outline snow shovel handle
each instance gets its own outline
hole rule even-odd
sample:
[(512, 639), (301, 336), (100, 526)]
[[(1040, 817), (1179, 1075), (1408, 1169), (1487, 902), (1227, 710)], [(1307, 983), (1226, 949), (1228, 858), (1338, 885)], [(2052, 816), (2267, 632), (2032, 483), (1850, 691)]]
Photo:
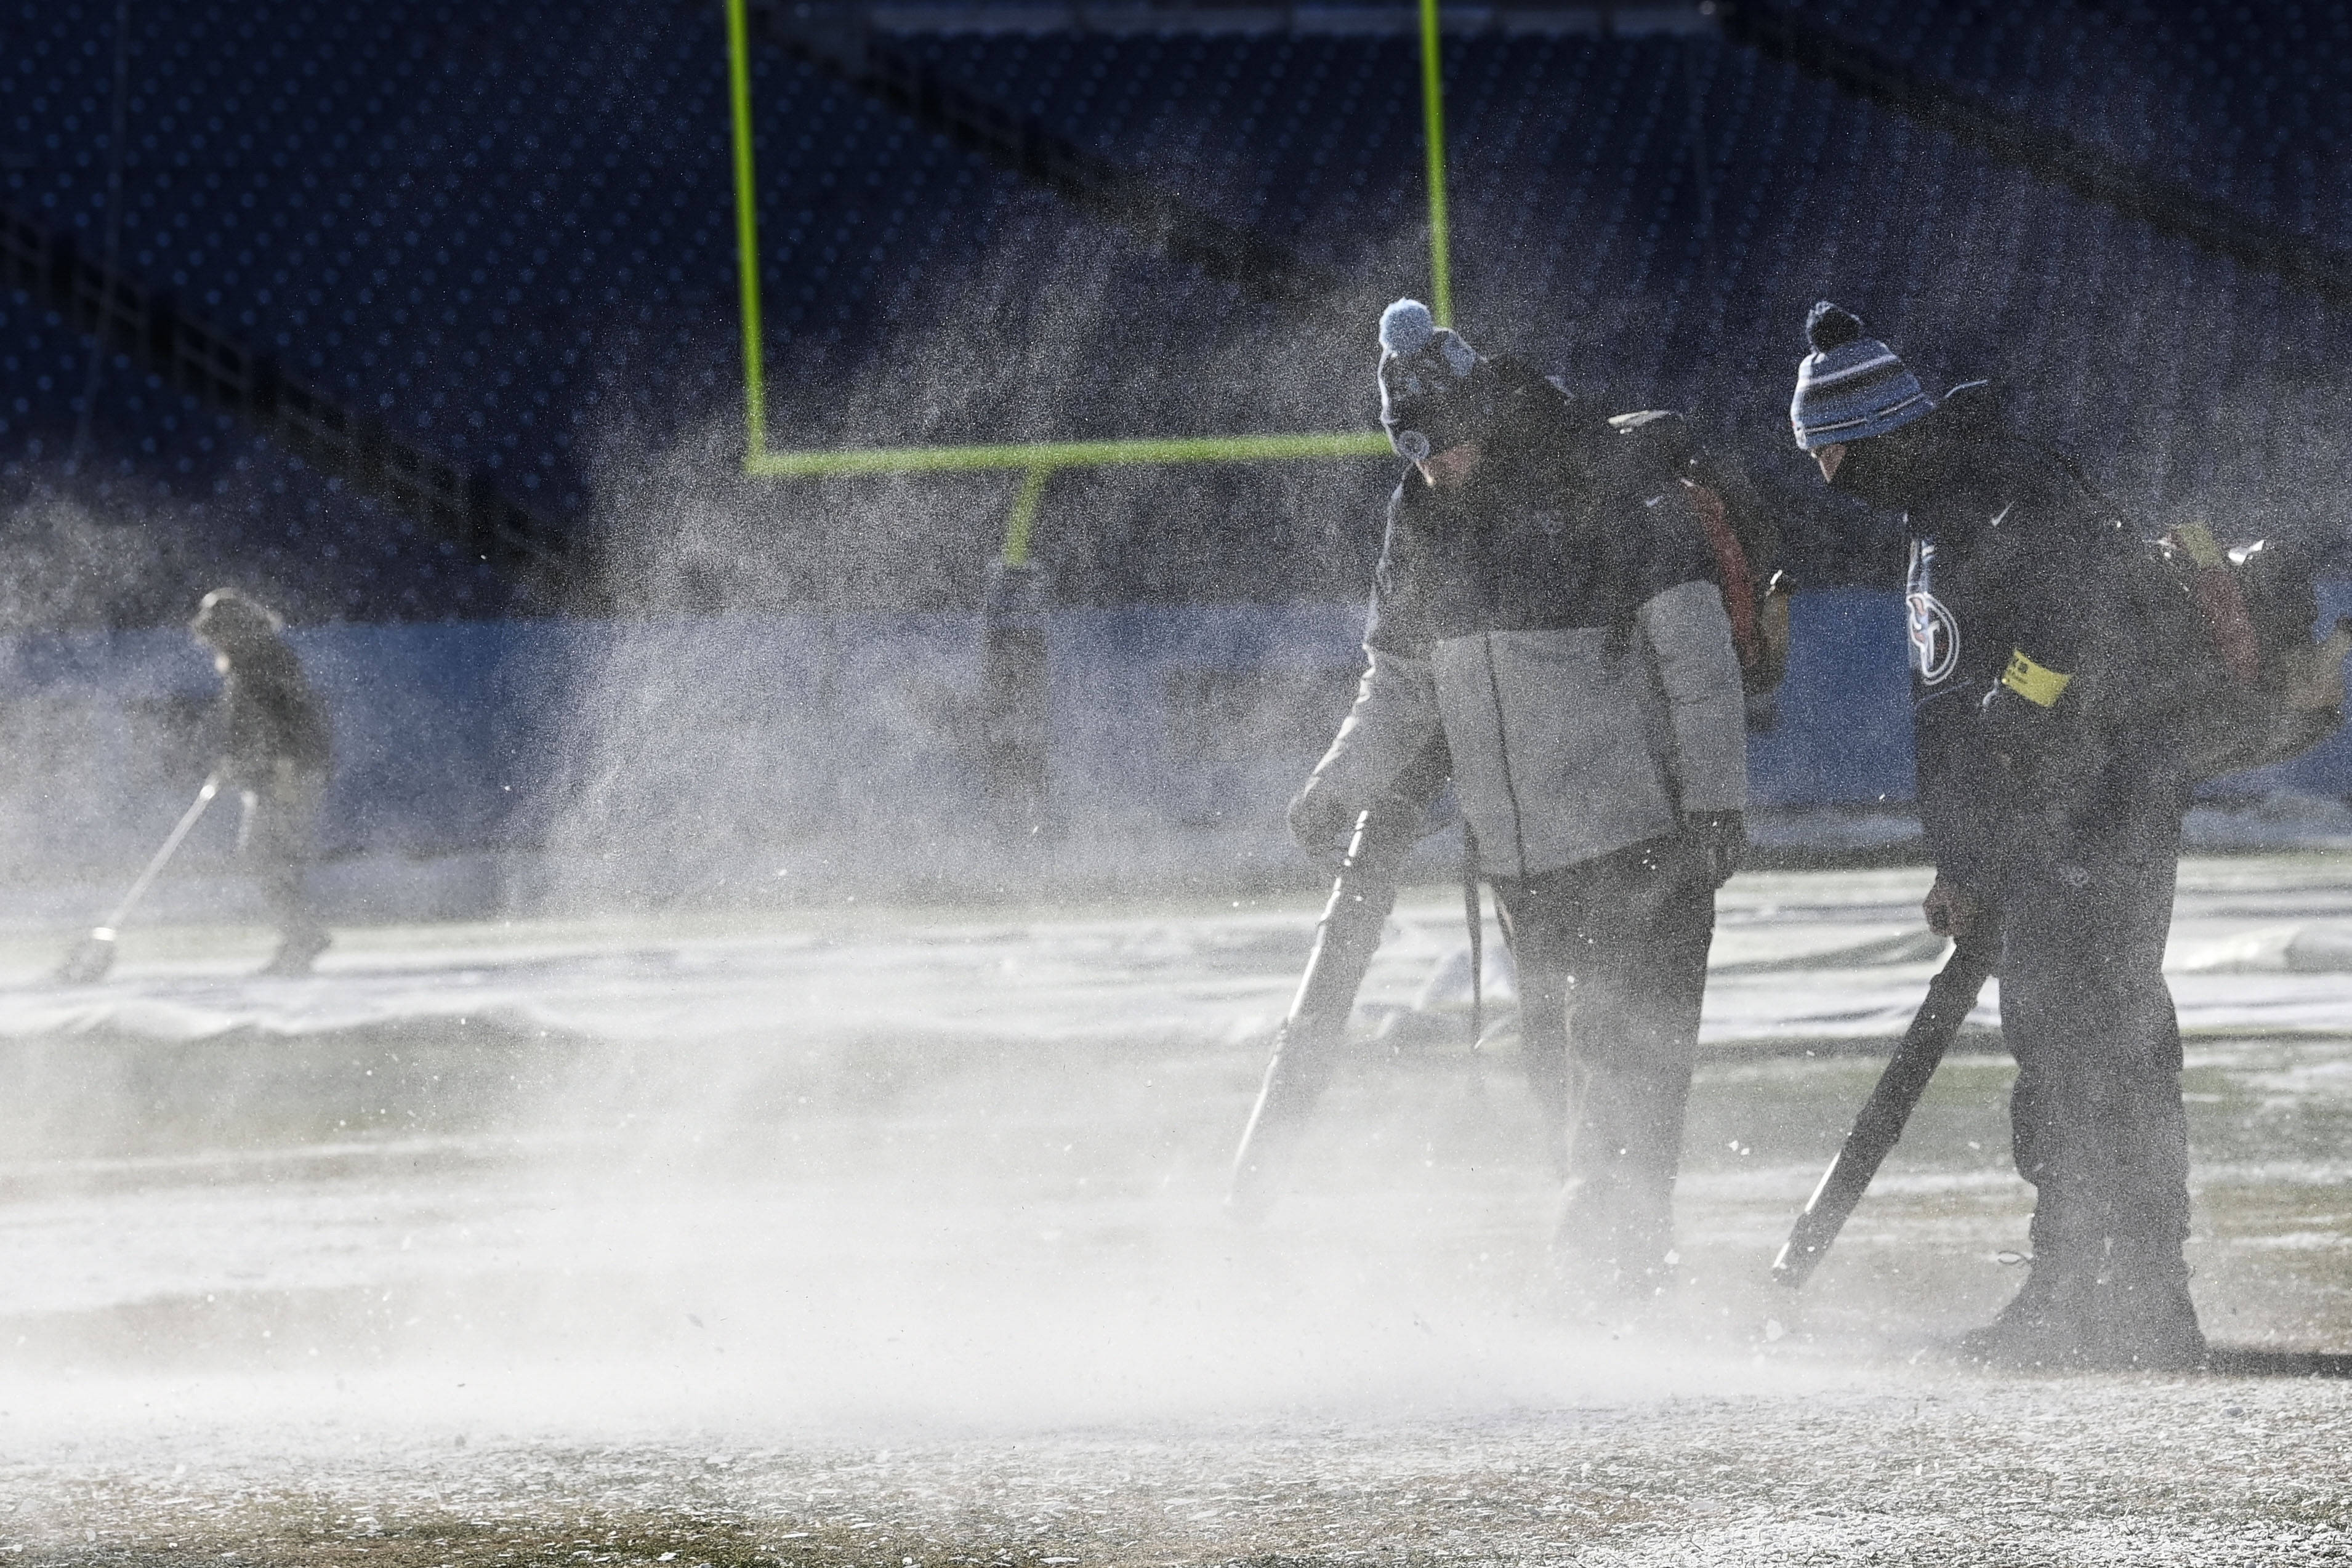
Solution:
[(219, 790), (218, 776), (208, 777), (171, 832), (99, 930), (111, 936), (199, 821)]
[(1999, 963), (2001, 941), (1997, 922), (1987, 916), (1958, 940), (1836, 1156), (1824, 1174), (1771, 1266), (1774, 1278), (1791, 1290), (1801, 1288), (1864, 1194), (1883, 1159), (1893, 1149), (1926, 1087)]

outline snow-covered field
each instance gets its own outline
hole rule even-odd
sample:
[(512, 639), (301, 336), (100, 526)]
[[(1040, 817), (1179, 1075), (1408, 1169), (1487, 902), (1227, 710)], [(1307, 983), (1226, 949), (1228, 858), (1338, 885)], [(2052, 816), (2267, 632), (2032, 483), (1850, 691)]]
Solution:
[[(43, 986), (58, 937), (0, 944), (0, 1552), (21, 1562), (769, 1562), (866, 1564), (1255, 1562), (2278, 1563), (2352, 1551), (2352, 1411), (2340, 1381), (1989, 1377), (1944, 1365), (1936, 1341), (1990, 1314), (2015, 1284), (2028, 1193), (2008, 1170), (2000, 1056), (1956, 1056), (1836, 1249), (1801, 1298), (1769, 1282), (1765, 1267), (1935, 965), (1916, 914), (1921, 872), (1743, 875), (1727, 892), (1681, 1208), (1682, 1282), (1648, 1310), (1571, 1308), (1546, 1273), (1542, 1166), (1505, 1028), (1475, 1054), (1462, 1041), (1458, 894), (1409, 895), (1366, 991), (1360, 1061), (1336, 1089), (1271, 1221), (1241, 1231), (1218, 1212), (1224, 1165), (1313, 923), (1310, 900), (1041, 912), (858, 910), (354, 929), (306, 981), (253, 981), (261, 933), (184, 926), (130, 936), (115, 977), (80, 991)], [(2189, 1041), (2199, 1205), (2196, 1290), (2210, 1333), (2233, 1343), (2352, 1350), (2352, 855), (2191, 862), (2169, 962)]]

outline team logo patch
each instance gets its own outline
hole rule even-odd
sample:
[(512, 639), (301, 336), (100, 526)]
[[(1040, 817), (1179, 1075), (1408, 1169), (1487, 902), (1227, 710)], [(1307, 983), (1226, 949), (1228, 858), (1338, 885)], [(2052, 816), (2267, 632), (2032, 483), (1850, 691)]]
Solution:
[(1930, 592), (1914, 591), (1907, 595), (1907, 632), (1914, 671), (1923, 685), (1935, 685), (1950, 677), (1958, 664), (1961, 639), (1956, 617)]

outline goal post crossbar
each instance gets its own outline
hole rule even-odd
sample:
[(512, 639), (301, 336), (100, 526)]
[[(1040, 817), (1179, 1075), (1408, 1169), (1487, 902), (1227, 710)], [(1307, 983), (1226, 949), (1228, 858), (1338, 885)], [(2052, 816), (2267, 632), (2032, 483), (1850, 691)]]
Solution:
[[(1065, 468), (1337, 459), (1388, 455), (1389, 444), (1379, 433), (1324, 433), (1029, 443), (995, 443), (867, 448), (773, 450), (768, 444), (760, 280), (747, 0), (725, 0), (745, 388), (746, 474), (758, 477), (799, 478), (961, 472), (1018, 471), (1024, 475), (1009, 519), (1003, 557), (1015, 565), (1025, 559), (1036, 507), (1048, 477)], [(1433, 317), (1442, 326), (1452, 322), (1437, 0), (1419, 0), (1421, 67), (1426, 145)]]

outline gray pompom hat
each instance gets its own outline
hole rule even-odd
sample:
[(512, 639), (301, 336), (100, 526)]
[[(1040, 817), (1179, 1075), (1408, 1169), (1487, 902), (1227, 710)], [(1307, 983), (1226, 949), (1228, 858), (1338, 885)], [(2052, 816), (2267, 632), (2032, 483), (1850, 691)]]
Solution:
[(1382, 423), (1396, 454), (1412, 463), (1485, 434), (1492, 421), (1491, 399), (1482, 358), (1452, 329), (1437, 327), (1426, 304), (1404, 298), (1388, 307), (1381, 319), (1379, 339), (1382, 350), (1378, 370)]

